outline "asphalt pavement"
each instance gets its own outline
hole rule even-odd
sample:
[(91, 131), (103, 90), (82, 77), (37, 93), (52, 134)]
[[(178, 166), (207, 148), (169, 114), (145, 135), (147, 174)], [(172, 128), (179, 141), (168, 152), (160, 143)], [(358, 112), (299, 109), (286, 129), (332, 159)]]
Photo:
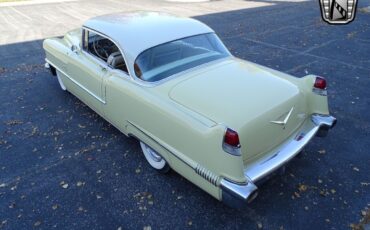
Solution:
[[(370, 215), (370, 34), (370, 12), (366, 9), (370, 1), (361, 1), (355, 21), (348, 25), (332, 26), (322, 21), (318, 1), (217, 1), (205, 3), (174, 3), (146, 0), (142, 1), (69, 1), (7, 6), (0, 6), (0, 107), (0, 229), (234, 229), (365, 229), (369, 229)], [(315, 138), (305, 149), (301, 157), (293, 160), (287, 167), (284, 175), (277, 175), (261, 185), (257, 199), (240, 210), (231, 209), (213, 198), (174, 172), (165, 175), (159, 174), (148, 166), (137, 142), (126, 137), (72, 95), (60, 90), (57, 80), (44, 67), (43, 38), (61, 35), (92, 15), (140, 8), (174, 12), (193, 17), (205, 23), (214, 29), (234, 55), (300, 77), (310, 73), (324, 76), (328, 81), (330, 111), (338, 120), (337, 125), (326, 138)]]

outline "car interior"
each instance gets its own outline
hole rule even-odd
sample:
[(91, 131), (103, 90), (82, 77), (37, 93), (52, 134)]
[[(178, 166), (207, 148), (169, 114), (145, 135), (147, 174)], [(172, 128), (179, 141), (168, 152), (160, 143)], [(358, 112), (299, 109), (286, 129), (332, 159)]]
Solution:
[(117, 46), (110, 40), (92, 32), (89, 32), (88, 39), (88, 44), (87, 48), (88, 52), (95, 56), (96, 56), (101, 59), (114, 69), (119, 69), (127, 73), (128, 73), (127, 67), (126, 65), (123, 57)]
[[(143, 52), (137, 60), (135, 72), (138, 78), (147, 81), (155, 81), (163, 78), (163, 73), (171, 73), (173, 68), (185, 68), (187, 63), (196, 62), (200, 59), (204, 59), (219, 54), (213, 51), (213, 47), (208, 47), (201, 40), (194, 38), (192, 43), (181, 40), (175, 41), (154, 47)], [(114, 69), (119, 69), (127, 73), (129, 73), (123, 57), (119, 49), (111, 40), (90, 31), (88, 31), (87, 40), (87, 51), (105, 62)], [(143, 76), (143, 72), (147, 73)]]

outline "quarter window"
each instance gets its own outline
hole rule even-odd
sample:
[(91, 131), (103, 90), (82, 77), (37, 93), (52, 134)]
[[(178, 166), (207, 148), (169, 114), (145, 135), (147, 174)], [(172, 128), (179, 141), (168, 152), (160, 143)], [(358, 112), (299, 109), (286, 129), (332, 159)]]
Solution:
[(87, 52), (101, 60), (105, 62), (114, 69), (119, 69), (127, 73), (128, 73), (127, 68), (122, 55), (120, 51), (113, 41), (107, 38), (98, 34), (88, 30), (84, 30), (83, 37), (83, 49)]

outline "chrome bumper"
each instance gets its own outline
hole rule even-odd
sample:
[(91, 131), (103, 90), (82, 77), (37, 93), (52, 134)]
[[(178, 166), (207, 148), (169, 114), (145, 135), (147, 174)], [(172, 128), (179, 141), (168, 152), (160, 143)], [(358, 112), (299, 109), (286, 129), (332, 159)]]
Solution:
[(289, 139), (269, 154), (261, 158), (249, 165), (244, 169), (244, 174), (247, 179), (247, 183), (243, 184), (239, 184), (225, 179), (221, 179), (222, 198), (223, 202), (233, 207), (237, 207), (242, 206), (245, 202), (250, 203), (257, 195), (257, 187), (254, 183), (262, 179), (275, 171), (284, 165), (298, 154), (311, 139), (316, 135), (321, 136), (325, 136), (328, 130), (334, 127), (337, 121), (335, 117), (328, 115), (313, 114), (309, 120)]

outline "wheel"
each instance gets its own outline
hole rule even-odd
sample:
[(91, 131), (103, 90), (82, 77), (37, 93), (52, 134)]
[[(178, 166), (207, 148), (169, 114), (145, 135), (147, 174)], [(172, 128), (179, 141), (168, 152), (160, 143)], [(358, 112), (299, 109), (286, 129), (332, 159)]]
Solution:
[(61, 74), (57, 69), (56, 72), (56, 73), (58, 81), (60, 86), (63, 91), (66, 91), (66, 88), (63, 82), (62, 81), (61, 76), (60, 78)]
[(147, 145), (142, 142), (140, 142), (140, 146), (141, 146), (143, 152), (146, 159), (150, 165), (151, 167), (155, 169), (161, 173), (167, 173), (170, 169), (170, 167), (164, 158), (160, 156), (157, 152)]
[(296, 156), (296, 158), (301, 159), (302, 158), (304, 154), (303, 155), (303, 150), (301, 150)]

